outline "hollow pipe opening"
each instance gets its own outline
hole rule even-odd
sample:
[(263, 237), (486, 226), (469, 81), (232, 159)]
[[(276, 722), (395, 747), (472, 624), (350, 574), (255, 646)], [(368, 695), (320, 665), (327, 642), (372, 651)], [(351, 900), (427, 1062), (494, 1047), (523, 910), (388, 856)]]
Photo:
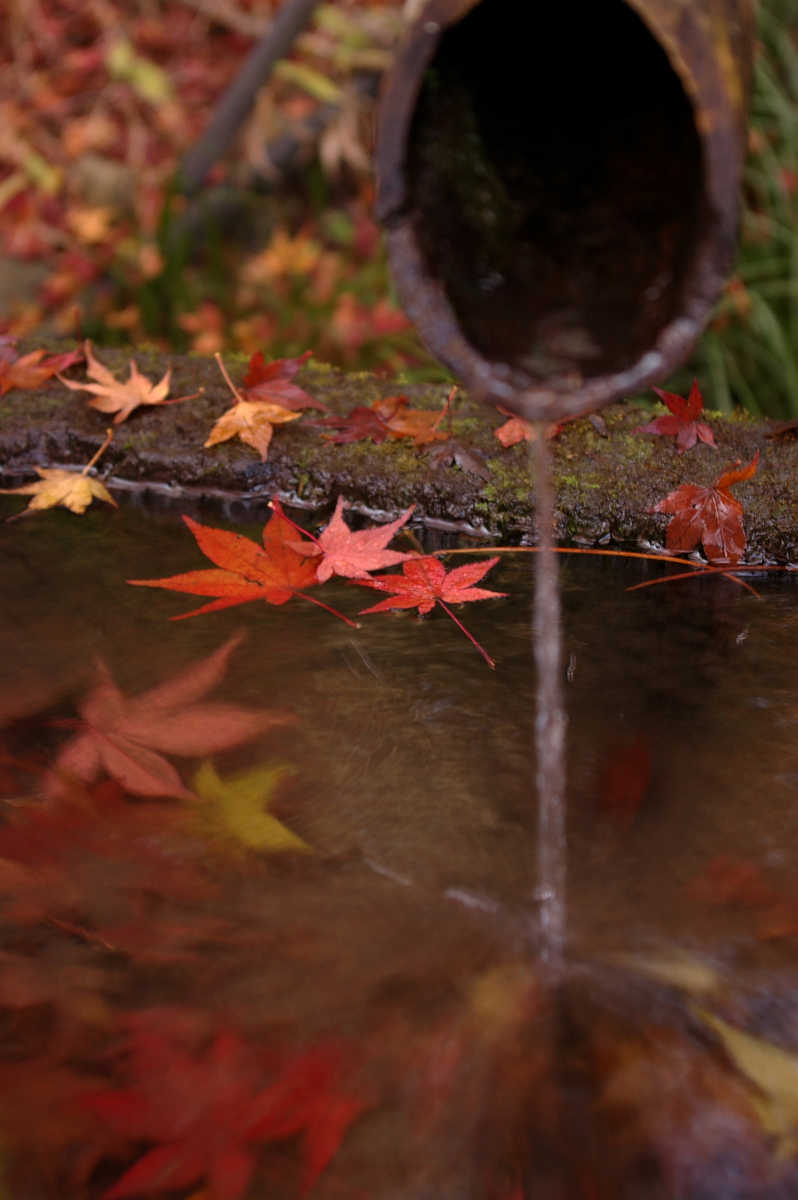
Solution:
[[(388, 227), (388, 247), (401, 298), (431, 349), (488, 399), (510, 402), (521, 391), (526, 415), (555, 416), (605, 402), (675, 367), (691, 346), (718, 293), (733, 252), (737, 218), (738, 126), (707, 48), (700, 43), (703, 25), (677, 0), (670, 5), (688, 12), (677, 32), (686, 37), (686, 47), (658, 37), (635, 8), (647, 9), (644, 0), (607, 0), (526, 6), (515, 0), (433, 0), (399, 60), (383, 103), (378, 163), (380, 216)], [(657, 0), (649, 9), (669, 7)]]

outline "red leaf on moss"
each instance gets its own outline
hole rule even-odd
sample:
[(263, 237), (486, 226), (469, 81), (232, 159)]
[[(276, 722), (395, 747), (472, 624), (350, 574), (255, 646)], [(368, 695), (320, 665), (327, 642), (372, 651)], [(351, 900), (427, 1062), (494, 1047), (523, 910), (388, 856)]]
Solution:
[(258, 351), (251, 357), (247, 373), (239, 390), (247, 401), (256, 402), (269, 402), (295, 411), (310, 407), (326, 411), (326, 406), (314, 398), (292, 381), (295, 374), (311, 355), (313, 351), (307, 351), (298, 358), (273, 360), (267, 363), (262, 352)]
[(703, 399), (697, 381), (694, 380), (688, 398), (656, 388), (653, 389), (670, 411), (669, 415), (660, 417), (636, 429), (636, 433), (651, 433), (664, 436), (675, 436), (678, 452), (683, 453), (694, 446), (698, 439), (713, 448), (717, 448), (712, 430), (706, 423), (697, 419), (703, 410)]
[(708, 561), (718, 565), (739, 563), (744, 551), (746, 542), (743, 524), (743, 508), (739, 501), (730, 494), (729, 488), (735, 484), (751, 478), (757, 470), (759, 455), (758, 450), (750, 463), (743, 467), (736, 464), (721, 475), (710, 488), (686, 483), (673, 491), (656, 505), (652, 511), (672, 515), (666, 534), (666, 544), (669, 550), (691, 551), (701, 542)]
[(362, 405), (354, 407), (346, 417), (332, 416), (316, 421), (317, 426), (334, 429), (336, 433), (324, 435), (327, 440), (340, 445), (362, 440), (370, 439), (377, 444), (384, 442), (389, 436), (390, 430), (381, 417), (370, 408)]

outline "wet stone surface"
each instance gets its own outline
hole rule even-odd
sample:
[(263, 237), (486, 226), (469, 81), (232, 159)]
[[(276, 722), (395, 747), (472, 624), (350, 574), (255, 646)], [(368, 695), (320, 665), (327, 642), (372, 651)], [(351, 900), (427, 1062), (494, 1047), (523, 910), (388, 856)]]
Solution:
[[(139, 352), (135, 359), (143, 372), (157, 379), (172, 363), (172, 396), (205, 389), (199, 398), (159, 410), (139, 410), (119, 428), (99, 470), (112, 486), (247, 500), (277, 493), (307, 509), (321, 509), (341, 494), (364, 511), (394, 515), (412, 503), (423, 520), (456, 524), (507, 541), (534, 540), (534, 507), (526, 442), (504, 450), (492, 432), (506, 419), (461, 393), (455, 399), (450, 430), (460, 450), (476, 453), (485, 464), (478, 474), (463, 453), (436, 460), (408, 441), (334, 445), (313, 424), (314, 412), (277, 429), (265, 464), (252, 449), (235, 441), (204, 450), (203, 445), (214, 422), (232, 401), (213, 360)], [(672, 439), (634, 433), (651, 412), (623, 403), (604, 410), (601, 432), (585, 417), (565, 426), (552, 443), (559, 539), (587, 545), (663, 544), (667, 520), (649, 510), (670, 491), (685, 482), (708, 486), (736, 458), (748, 463), (758, 448), (762, 456), (756, 477), (735, 490), (744, 508), (749, 560), (783, 562), (798, 559), (798, 438), (768, 439), (766, 426), (745, 417), (729, 419), (707, 412), (719, 449), (700, 446), (679, 456)], [(34, 392), (12, 391), (0, 399), (0, 468), (5, 486), (27, 481), (35, 465), (83, 465), (102, 442), (106, 423), (102, 415), (87, 407), (88, 395), (70, 392), (57, 381)], [(449, 388), (431, 385), (403, 386), (365, 374), (349, 374), (311, 361), (296, 378), (309, 393), (341, 415), (381, 397), (405, 393), (414, 407), (441, 409)], [(97, 350), (113, 371), (126, 372), (129, 355), (117, 350)], [(244, 359), (229, 363), (235, 380), (244, 376)]]

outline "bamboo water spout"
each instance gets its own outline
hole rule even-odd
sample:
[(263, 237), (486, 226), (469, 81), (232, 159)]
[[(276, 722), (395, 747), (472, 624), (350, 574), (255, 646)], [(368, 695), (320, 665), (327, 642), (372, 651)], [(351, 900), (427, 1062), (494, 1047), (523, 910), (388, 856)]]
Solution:
[(433, 352), (486, 400), (510, 405), (529, 419), (555, 419), (593, 408), (664, 377), (688, 355), (720, 292), (735, 251), (756, 0), (580, 0), (555, 4), (518, 0), (429, 0), (399, 52), (382, 101), (378, 154), (378, 215), (386, 227), (389, 257), (403, 305)]

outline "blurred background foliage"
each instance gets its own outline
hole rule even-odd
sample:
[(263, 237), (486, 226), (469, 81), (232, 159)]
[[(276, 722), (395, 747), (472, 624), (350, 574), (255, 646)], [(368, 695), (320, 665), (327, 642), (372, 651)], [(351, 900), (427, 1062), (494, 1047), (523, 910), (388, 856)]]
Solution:
[[(0, 333), (31, 336), (90, 336), (100, 343), (153, 344), (171, 350), (255, 352), (278, 358), (311, 349), (320, 360), (414, 378), (441, 379), (447, 375), (428, 355), (395, 303), (373, 211), (372, 151), (378, 82), (412, 7), (410, 0), (339, 0), (321, 6), (287, 58), (279, 64), (231, 149), (212, 170), (207, 187), (190, 201), (174, 189), (175, 168), (200, 135), (214, 106), (279, 7), (279, 0), (10, 0), (0, 37)], [(798, 32), (793, 0), (762, 0), (741, 247), (735, 271), (694, 359), (668, 385), (684, 390), (698, 374), (708, 407), (728, 411), (739, 405), (766, 416), (798, 417)]]

